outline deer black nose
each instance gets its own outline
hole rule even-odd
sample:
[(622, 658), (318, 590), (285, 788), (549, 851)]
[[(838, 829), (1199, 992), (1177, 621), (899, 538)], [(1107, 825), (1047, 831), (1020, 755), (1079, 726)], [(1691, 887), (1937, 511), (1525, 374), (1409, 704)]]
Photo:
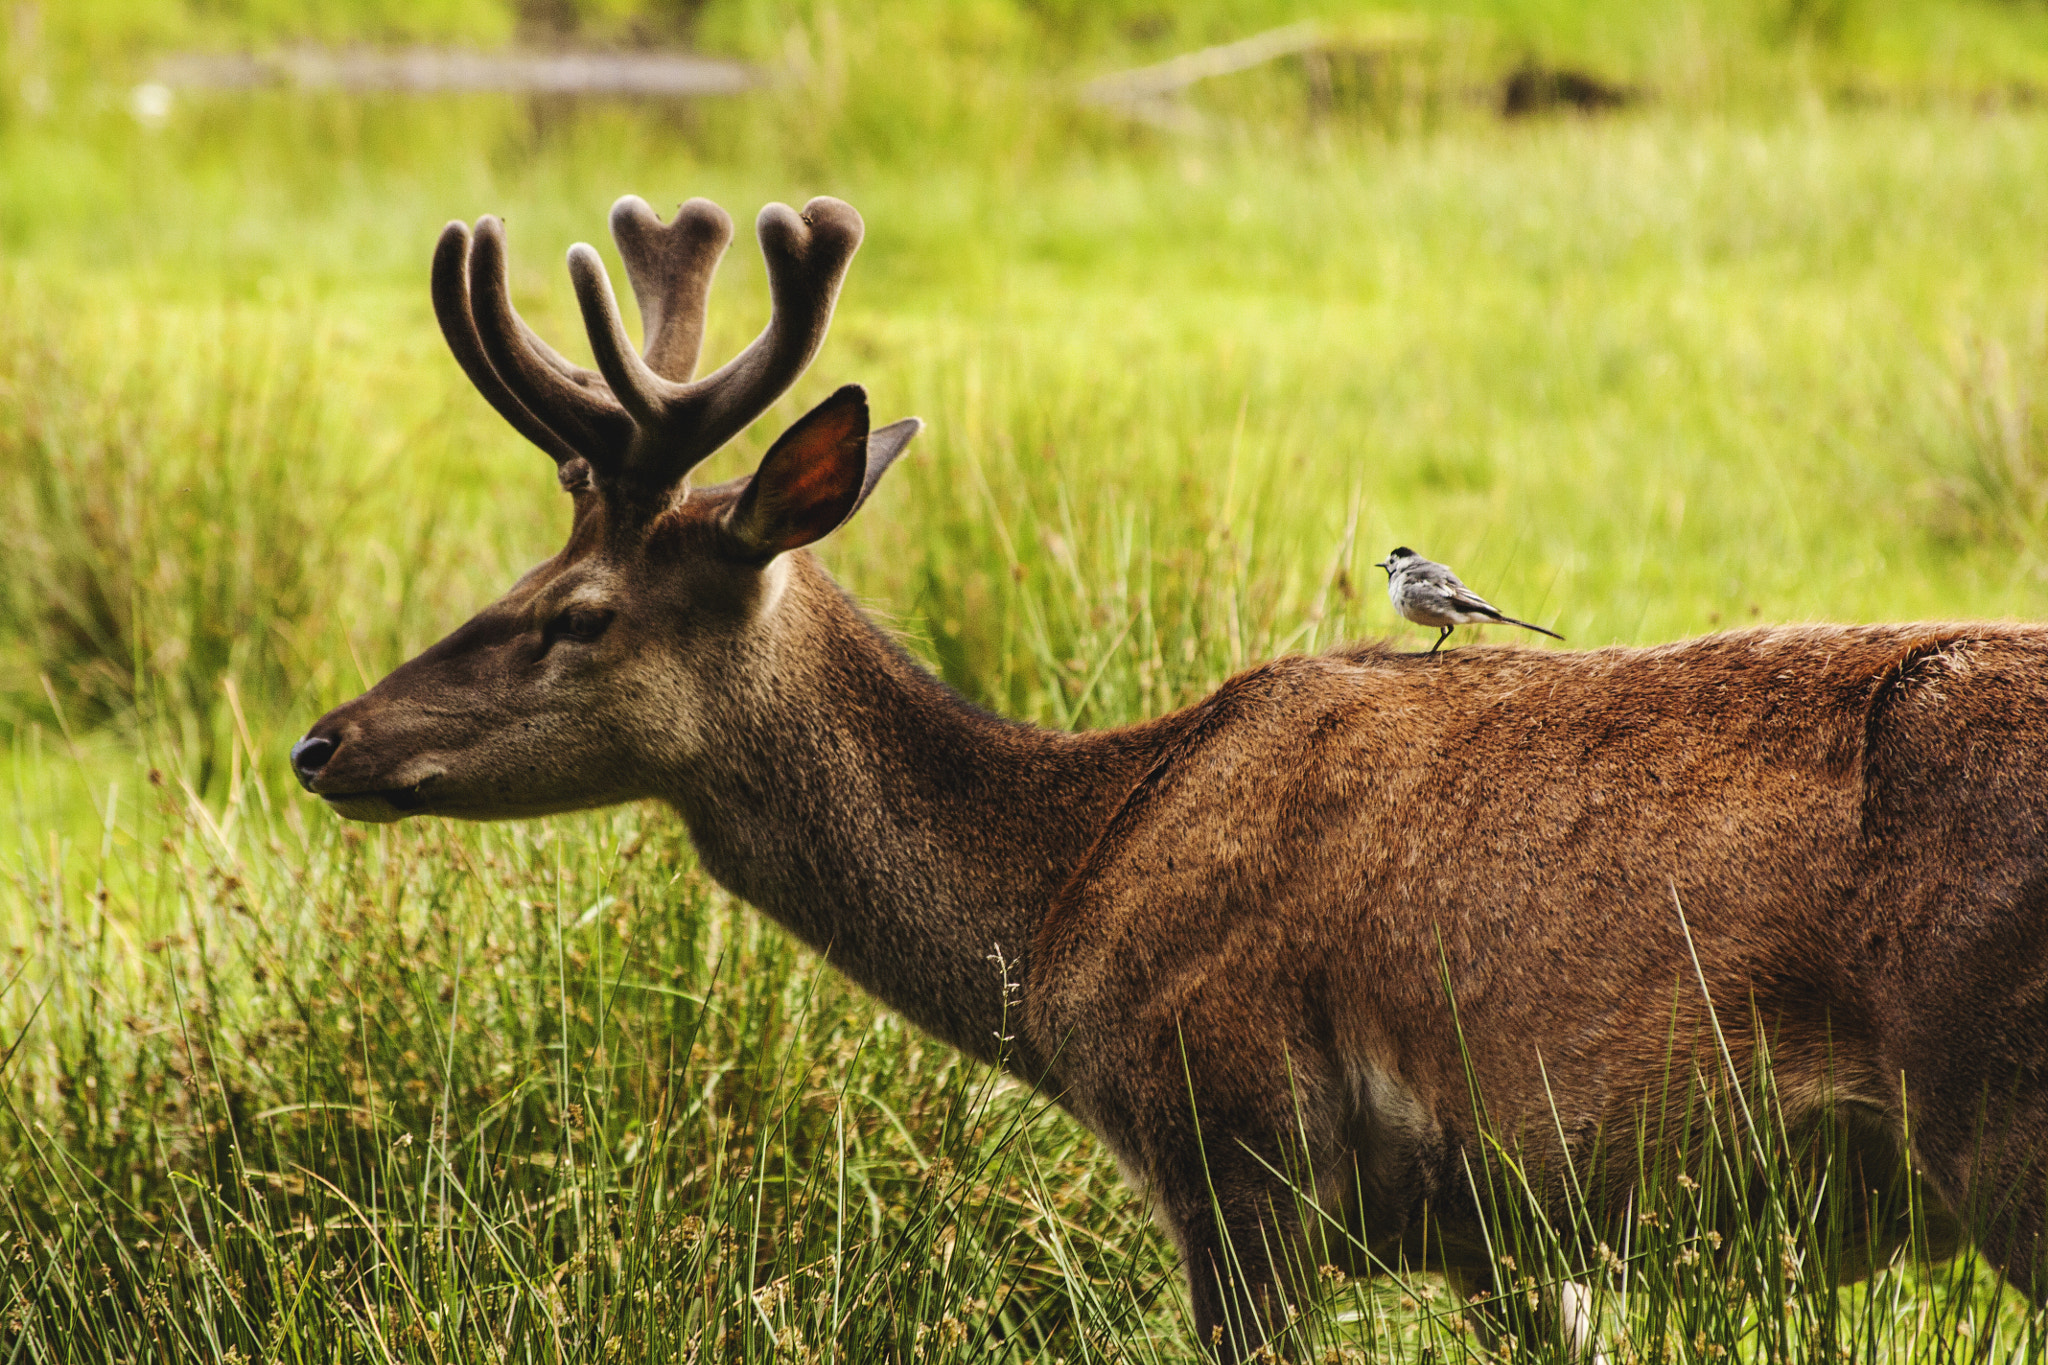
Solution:
[(295, 772), (302, 784), (310, 789), (310, 785), (331, 758), (337, 746), (336, 741), (330, 737), (310, 735), (294, 745), (290, 752), (291, 762)]

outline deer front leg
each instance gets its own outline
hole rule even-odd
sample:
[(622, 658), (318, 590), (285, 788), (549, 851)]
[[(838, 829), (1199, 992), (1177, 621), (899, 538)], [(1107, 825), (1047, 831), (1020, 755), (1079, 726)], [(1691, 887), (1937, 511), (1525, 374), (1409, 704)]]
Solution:
[[(2048, 1304), (2048, 1040), (2048, 988), (2041, 984), (2048, 965), (2048, 946), (2000, 944), (1996, 968), (1979, 969), (1974, 981), (1958, 966), (1930, 980), (1964, 978), (1975, 996), (1967, 1023), (1974, 1032), (1965, 1034), (1944, 1001), (1925, 997), (1912, 1000), (1908, 1016), (1914, 1028), (1896, 1041), (1883, 1069), (1904, 1078), (1904, 1111), (1898, 1120), (1909, 1140), (1916, 1170), (1978, 1252), (2037, 1307)], [(2038, 923), (2048, 910), (2048, 896), (2038, 896), (2025, 905), (2025, 913)]]
[(1305, 1059), (1277, 1056), (1270, 1064), (1231, 1066), (1212, 1056), (1200, 1038), (1174, 1038), (1170, 1070), (1135, 1054), (1103, 1059), (1099, 1074), (1121, 1078), (1121, 1088), (1096, 1090), (1087, 1109), (1091, 1124), (1118, 1154), (1128, 1179), (1141, 1188), (1183, 1257), (1196, 1336), (1203, 1350), (1225, 1365), (1250, 1358), (1273, 1359), (1284, 1351), (1282, 1336), (1295, 1312), (1317, 1293), (1321, 1219), (1316, 1216), (1318, 1177), (1330, 1178), (1347, 1167), (1333, 1141), (1314, 1068)]
[(1289, 1031), (1300, 1016), (1289, 1007), (1300, 973), (1268, 961), (1195, 957), (1167, 968), (1118, 947), (1113, 936), (1096, 943), (1075, 934), (1035, 960), (1028, 1029), (1042, 1056), (1057, 1057), (1064, 1103), (1108, 1145), (1182, 1254), (1199, 1345), (1221, 1362), (1236, 1362), (1280, 1347), (1290, 1310), (1318, 1291), (1326, 1222), (1315, 1210), (1340, 1207), (1355, 1175), (1342, 1122), (1346, 1093), (1340, 1070), (1327, 1054)]
[(1160, 1211), (1182, 1252), (1190, 1294), (1195, 1333), (1201, 1345), (1224, 1365), (1255, 1357), (1273, 1345), (1290, 1320), (1289, 1304), (1313, 1282), (1293, 1190), (1247, 1151), (1228, 1155), (1211, 1152), (1208, 1164), (1163, 1173), (1157, 1185)]
[(1921, 1173), (1985, 1258), (2037, 1307), (2048, 1303), (2048, 1164), (2048, 1085), (2013, 1085), (2010, 1093), (1998, 1095), (1981, 1083), (1974, 1091), (1965, 1083), (1948, 1086), (1945, 1093), (1924, 1087), (1914, 1108), (1927, 1117), (1916, 1122), (1913, 1146)]

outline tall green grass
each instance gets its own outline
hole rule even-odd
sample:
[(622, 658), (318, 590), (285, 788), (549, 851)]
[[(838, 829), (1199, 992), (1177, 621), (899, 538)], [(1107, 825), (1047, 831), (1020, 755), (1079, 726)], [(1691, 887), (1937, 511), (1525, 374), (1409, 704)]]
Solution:
[[(1461, 102), (1426, 120), (1310, 108), (1287, 70), (1203, 92), (1204, 132), (1178, 138), (1069, 101), (1072, 77), (1298, 13), (1199, 9), (962, 7), (885, 17), (710, 5), (693, 19), (702, 40), (810, 70), (808, 82), (711, 107), (243, 95), (181, 98), (163, 126), (138, 125), (118, 84), (142, 74), (128, 10), (47, 11), (35, 51), (12, 29), (0, 116), (0, 702), (9, 826), (0, 903), (1, 1346), (15, 1359), (1188, 1359), (1174, 1258), (1089, 1139), (1042, 1103), (908, 1031), (704, 880), (671, 818), (652, 808), (502, 827), (345, 828), (291, 787), (282, 753), (313, 717), (428, 643), (558, 545), (567, 514), (545, 462), (501, 426), (445, 356), (425, 300), (425, 253), (443, 220), (506, 213), (519, 309), (571, 352), (581, 346), (559, 259), (618, 193), (713, 196), (744, 222), (760, 202), (834, 192), (859, 206), (870, 229), (816, 372), (705, 474), (750, 468), (781, 423), (842, 381), (931, 426), (857, 520), (822, 548), (837, 573), (955, 687), (1046, 725), (1112, 725), (1188, 702), (1251, 661), (1400, 628), (1370, 564), (1398, 541), (1454, 563), (1495, 600), (1586, 645), (1648, 642), (1755, 620), (2041, 615), (2048, 610), (2048, 120), (2003, 98), (1944, 102), (1924, 61), (1908, 101), (1871, 45), (1925, 14), (1877, 5), (1803, 8), (1815, 31), (1772, 38), (1763, 11), (1701, 31), (1706, 75), (1672, 65), (1688, 31), (1658, 10), (1609, 32), (1596, 9), (1487, 9), (1497, 47), (1658, 81), (1659, 99), (1620, 118), (1505, 125)], [(1649, 1186), (1629, 1244), (1553, 1238), (1501, 1200), (1505, 1290), (1585, 1278), (1619, 1360), (1932, 1360), (2038, 1352), (2039, 1326), (1971, 1260), (1824, 1293), (1826, 1153), (1767, 1123), (1709, 1125), (1725, 1178)], [(1440, 1281), (1346, 1282), (1298, 1327), (1313, 1358), (1461, 1359), (1473, 1337)], [(737, 349), (766, 316), (759, 259), (743, 236), (714, 294), (711, 351)], [(1950, 52), (2036, 23), (2032, 7), (1944, 8)], [(419, 6), (399, 18), (483, 38), (503, 11)], [(1810, 58), (1890, 92), (1871, 107), (1793, 69)], [(1732, 53), (1777, 53), (1748, 97), (1725, 94)], [(248, 6), (218, 8), (235, 35), (290, 35)], [(1540, 1314), (1507, 1322), (1528, 1354), (1557, 1356)]]
[[(105, 833), (96, 847), (24, 849), (17, 876), (15, 989), (33, 992), (9, 1062), (0, 1332), (22, 1360), (1180, 1360), (1190, 1358), (1174, 1259), (1083, 1133), (1017, 1088), (877, 1011), (693, 871), (673, 823), (634, 812), (471, 833), (407, 826), (372, 838), (302, 814), (252, 764), (224, 802), (203, 802), (170, 780), (102, 793)], [(1290, 1323), (1286, 1344), (1309, 1360), (1473, 1361), (1490, 1332), (1513, 1359), (1569, 1359), (1551, 1304), (1565, 1283), (1587, 1288), (1603, 1346), (1623, 1361), (2043, 1359), (2043, 1326), (1970, 1260), (1925, 1270), (1902, 1264), (1840, 1294), (1827, 1286), (1860, 1253), (1853, 1162), (1837, 1131), (1788, 1125), (1764, 1067), (1733, 1073), (1711, 1056), (1675, 1071), (1669, 1103), (1627, 1134), (1645, 1178), (1614, 1188), (1593, 1161), (1569, 1173), (1582, 1195), (1563, 1224), (1530, 1219), (1524, 1189), (1560, 1174), (1526, 1165), (1512, 1143), (1473, 1154), (1497, 1266), (1470, 1304), (1400, 1263), (1371, 1280), (1343, 1276), (1343, 1232), (1325, 1227), (1307, 1276), (1325, 1292)], [(1879, 1191), (1869, 1222), (1899, 1222), (1924, 1241), (1924, 1206), (1911, 1188)]]
[[(847, 989), (691, 872), (672, 826), (632, 815), (469, 838), (427, 829), (393, 844), (298, 818), (255, 776), (214, 807), (162, 785), (107, 794), (106, 882), (74, 906), (59, 867), (29, 868), (20, 889), (45, 977), (35, 985), (46, 1042), (12, 1064), (6, 1202), (10, 1347), (32, 1359), (773, 1359), (946, 1359), (983, 1354), (992, 1336), (1016, 1342), (1122, 1332), (1162, 1305), (1133, 1297), (1160, 1277), (1158, 1250), (1127, 1208), (1077, 1223), (1068, 1212), (1096, 1202), (1102, 1174), (1079, 1134), (993, 1076), (848, 999)], [(164, 831), (156, 849), (129, 849), (122, 833)]]

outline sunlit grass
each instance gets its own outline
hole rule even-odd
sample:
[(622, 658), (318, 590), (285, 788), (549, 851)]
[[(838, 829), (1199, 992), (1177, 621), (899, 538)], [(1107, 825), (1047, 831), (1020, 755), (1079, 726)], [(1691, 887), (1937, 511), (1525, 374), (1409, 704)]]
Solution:
[[(202, 803), (171, 774), (101, 793), (102, 839), (22, 844), (12, 907), (15, 1027), (0, 1225), (7, 1331), (26, 1359), (721, 1360), (1188, 1359), (1175, 1259), (1085, 1134), (1019, 1089), (879, 1011), (695, 872), (672, 821), (644, 811), (500, 828), (405, 826), (370, 837), (302, 813), (249, 764), (223, 800)], [(1638, 1145), (1644, 1181), (1580, 1201), (1560, 1224), (1529, 1219), (1520, 1192), (1546, 1176), (1509, 1145), (1474, 1154), (1499, 1270), (1476, 1308), (1406, 1266), (1360, 1281), (1311, 1267), (1325, 1293), (1289, 1329), (1294, 1349), (1312, 1359), (1476, 1360), (1483, 1321), (1512, 1338), (1514, 1359), (1568, 1358), (1551, 1305), (1561, 1285), (1584, 1285), (1612, 1360), (1947, 1361), (1965, 1340), (1985, 1359), (2041, 1359), (2044, 1326), (1971, 1259), (1923, 1270), (1902, 1263), (1841, 1294), (1826, 1288), (1836, 1266), (1859, 1257), (1851, 1163), (1829, 1133), (1788, 1128), (1764, 1070), (1732, 1076), (1712, 1052), (1675, 1071), (1670, 1116), (1611, 1139)], [(1887, 1190), (1872, 1217), (1918, 1225), (1912, 1190)], [(1569, 1178), (1587, 1191), (1602, 1189), (1595, 1152)]]
[[(109, 796), (101, 880), (81, 896), (53, 865), (24, 866), (17, 925), (36, 954), (39, 1045), (10, 1066), (7, 1211), (11, 1332), (38, 1357), (213, 1358), (368, 1352), (374, 1358), (746, 1358), (828, 1344), (836, 1359), (904, 1358), (931, 1331), (958, 1355), (967, 1337), (1070, 1334), (1092, 1312), (1105, 1332), (1133, 1318), (1134, 1254), (1159, 1278), (1159, 1253), (1128, 1207), (1091, 1209), (1102, 1174), (1078, 1131), (871, 1007), (691, 872), (671, 827), (635, 815), (474, 835), (433, 828), (385, 841), (279, 814), (258, 777), (209, 808), (165, 783)], [(1071, 1305), (1068, 1279), (1099, 1302)]]

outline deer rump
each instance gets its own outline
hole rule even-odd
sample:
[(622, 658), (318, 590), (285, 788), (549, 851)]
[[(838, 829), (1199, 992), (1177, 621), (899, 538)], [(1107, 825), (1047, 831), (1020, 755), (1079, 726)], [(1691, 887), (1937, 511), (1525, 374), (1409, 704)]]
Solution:
[[(2038, 1299), (2048, 964), (2042, 881), (2048, 813), (2048, 630), (1925, 625), (1751, 630), (1652, 649), (1573, 653), (1472, 647), (1433, 659), (1366, 648), (1278, 661), (1242, 674), (1186, 714), (1072, 878), (1037, 938), (1026, 1027), (1065, 1103), (1107, 1140), (1182, 1245), (1199, 1309), (1268, 1321), (1303, 1232), (1285, 1171), (1351, 1232), (1315, 1255), (1483, 1272), (1488, 1261), (1474, 1189), (1480, 1118), (1512, 1145), (1579, 1161), (1634, 1126), (1688, 1064), (1717, 1072), (1715, 1021), (1737, 1072), (1766, 1044), (1780, 1101), (1794, 1121), (1830, 1106), (1864, 1125), (1870, 1179), (1897, 1169), (1910, 1113), (1913, 1156), (1943, 1218)], [(1633, 1146), (1622, 1140), (1600, 1156), (1603, 1180), (1629, 1185)]]

